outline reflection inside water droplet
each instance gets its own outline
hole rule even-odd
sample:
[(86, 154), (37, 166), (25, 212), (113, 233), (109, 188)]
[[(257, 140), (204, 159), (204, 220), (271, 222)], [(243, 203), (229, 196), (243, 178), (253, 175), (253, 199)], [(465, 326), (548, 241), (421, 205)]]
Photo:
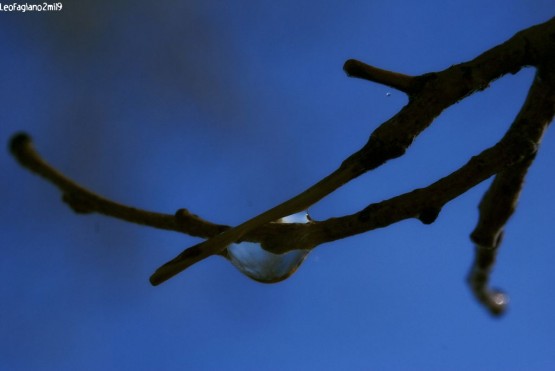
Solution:
[(265, 283), (274, 283), (284, 280), (293, 274), (308, 254), (310, 250), (296, 250), (290, 251), (284, 254), (274, 254), (263, 249), (259, 244), (244, 242), (243, 243), (230, 245), (227, 250), (228, 252), (227, 257), (232, 264), (244, 274), (257, 281)]
[[(294, 273), (310, 252), (310, 250), (295, 250), (289, 251), (283, 254), (275, 254), (265, 250), (258, 243), (243, 242), (228, 246), (226, 257), (237, 269), (250, 278), (263, 283), (272, 283), (279, 282), (288, 278)], [(283, 218), (277, 221), (279, 223), (309, 223), (309, 218), (308, 213), (304, 212), (291, 215)]]

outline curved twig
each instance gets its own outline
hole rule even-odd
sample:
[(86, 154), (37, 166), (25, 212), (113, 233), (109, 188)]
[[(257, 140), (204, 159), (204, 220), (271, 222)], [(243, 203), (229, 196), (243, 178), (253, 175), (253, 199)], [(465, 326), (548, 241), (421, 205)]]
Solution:
[[(516, 208), (517, 203), (527, 171), (534, 159), (536, 153), (531, 153), (528, 157), (497, 174), (489, 189), (485, 194), (479, 206), (480, 216), (477, 226), (470, 236), (476, 245), (476, 256), (468, 277), (468, 282), (476, 298), (495, 316), (504, 313), (509, 298), (502, 292), (488, 287), (489, 276), (493, 267), (498, 249), (502, 241), (503, 231), (505, 225)], [(526, 101), (515, 122), (520, 124), (519, 134), (538, 147), (544, 131), (553, 118), (555, 110), (555, 68), (552, 64), (549, 68), (540, 68), (535, 79)]]
[(109, 200), (94, 193), (79, 185), (48, 164), (35, 150), (30, 136), (25, 133), (18, 133), (11, 138), (10, 145), (10, 151), (23, 166), (46, 179), (58, 187), (63, 192), (63, 199), (76, 213), (89, 213), (96, 212), (130, 222), (167, 230), (179, 231), (194, 236), (208, 238), (218, 234), (229, 227), (224, 225), (214, 224), (190, 213), (185, 209), (178, 210), (175, 215), (166, 214), (144, 210), (128, 206)]

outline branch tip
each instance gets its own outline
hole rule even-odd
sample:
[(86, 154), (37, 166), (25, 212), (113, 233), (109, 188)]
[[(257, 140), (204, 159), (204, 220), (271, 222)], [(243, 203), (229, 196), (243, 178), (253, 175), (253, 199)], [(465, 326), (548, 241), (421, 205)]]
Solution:
[(368, 65), (360, 61), (353, 59), (349, 59), (343, 64), (343, 69), (349, 77), (354, 77), (363, 79), (374, 82), (394, 88), (405, 93), (410, 94), (414, 92), (414, 85), (415, 77), (410, 76), (399, 73), (381, 69)]
[(468, 276), (467, 281), (476, 300), (485, 307), (492, 316), (499, 316), (505, 313), (508, 305), (509, 299), (507, 294), (500, 290), (490, 288), (488, 284), (490, 279), (491, 272), (494, 265), (498, 246), (490, 246), (476, 245), (476, 252), (475, 260)]
[(349, 59), (344, 63), (343, 68), (343, 70), (346, 72), (347, 76), (351, 77), (355, 76), (354, 73), (357, 69), (357, 67), (360, 62), (354, 59)]
[(490, 304), (488, 307), (491, 314), (495, 316), (499, 316), (503, 315), (506, 311), (508, 306), (509, 300), (508, 295), (501, 291), (493, 291), (489, 293)]
[(27, 133), (23, 132), (19, 132), (15, 134), (14, 134), (10, 140), (9, 143), (9, 148), (11, 153), (17, 156), (21, 151), (22, 149), (32, 143), (32, 138)]
[(153, 273), (149, 279), (150, 283), (154, 286), (156, 286), (168, 280), (187, 268), (197, 262), (198, 257), (203, 255), (203, 251), (198, 247), (200, 245), (195, 245), (185, 250), (179, 255), (170, 261), (161, 266)]

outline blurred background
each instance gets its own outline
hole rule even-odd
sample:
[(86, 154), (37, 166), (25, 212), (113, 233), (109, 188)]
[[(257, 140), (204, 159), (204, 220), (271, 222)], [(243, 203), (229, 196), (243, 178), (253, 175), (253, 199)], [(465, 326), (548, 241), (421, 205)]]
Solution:
[[(448, 204), (434, 224), (427, 226), (412, 220), (316, 248), (290, 280), (270, 286), (251, 281), (221, 257), (210, 258), (157, 288), (147, 282), (155, 268), (198, 240), (181, 234), (148, 228), (97, 215), (76, 215), (61, 201), (59, 190), (20, 167), (7, 151), (8, 140), (15, 132), (26, 131), (33, 137), (37, 150), (55, 166), (87, 188), (126, 204), (170, 214), (183, 207), (213, 222), (235, 225), (294, 195), (326, 175), (365, 143), (371, 131), (408, 102), (404, 94), (369, 82), (347, 78), (341, 68), (347, 58), (357, 58), (375, 66), (413, 75), (438, 70), (470, 59), (511, 37), (515, 32), (553, 17), (552, 0), (468, 1), (272, 1), (62, 1), (62, 12), (0, 12), (1, 72), (0, 138), (6, 149), (0, 157), (2, 206), (0, 213), (2, 256), (0, 263), (0, 370), (226, 370), (334, 370), (431, 370), (552, 369), (554, 365), (555, 252), (553, 248), (555, 209), (553, 161), (555, 154), (555, 133), (549, 130), (530, 173), (517, 212), (509, 222), (492, 281), (510, 294), (510, 307), (504, 318), (494, 319), (476, 303), (464, 282), (474, 253), (468, 236), (477, 222), (477, 206), (489, 180)], [(525, 97), (535, 71), (527, 68), (446, 110), (401, 158), (355, 180), (309, 210), (315, 220), (356, 212), (368, 205), (430, 183), (462, 166), (471, 156), (496, 143), (510, 125)]]

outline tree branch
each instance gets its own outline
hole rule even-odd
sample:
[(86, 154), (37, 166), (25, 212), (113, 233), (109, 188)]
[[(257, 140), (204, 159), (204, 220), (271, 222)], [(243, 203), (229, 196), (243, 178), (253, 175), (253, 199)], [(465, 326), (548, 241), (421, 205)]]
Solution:
[[(504, 313), (508, 299), (504, 293), (488, 288), (489, 276), (493, 267), (498, 249), (502, 241), (504, 227), (516, 208), (518, 200), (527, 171), (534, 159), (535, 153), (505, 170), (498, 173), (489, 189), (485, 194), (479, 206), (480, 216), (477, 226), (470, 236), (476, 245), (476, 256), (468, 277), (468, 282), (476, 298), (495, 316)], [(521, 134), (537, 146), (539, 146), (544, 131), (552, 120), (555, 110), (555, 68), (553, 64), (547, 68), (540, 68), (524, 105), (516, 120), (522, 126)]]
[(62, 191), (64, 201), (77, 213), (89, 213), (96, 212), (130, 222), (162, 229), (182, 232), (194, 236), (208, 238), (218, 234), (230, 227), (212, 223), (190, 213), (185, 209), (178, 210), (175, 215), (171, 215), (148, 211), (120, 204), (102, 197), (84, 188), (65, 176), (41, 158), (34, 148), (30, 136), (25, 133), (18, 133), (12, 137), (9, 148), (20, 164), (54, 184)]
[[(377, 168), (389, 160), (403, 155), (414, 139), (445, 109), (475, 91), (484, 89), (493, 80), (509, 72), (515, 73), (524, 66), (535, 61), (538, 56), (544, 56), (555, 41), (545, 37), (545, 33), (555, 33), (555, 17), (547, 22), (520, 32), (506, 42), (484, 53), (472, 61), (451, 67), (441, 72), (424, 75), (417, 77), (420, 87), (418, 93), (412, 96), (410, 102), (400, 112), (377, 128), (372, 134), (363, 148), (345, 160), (337, 170), (299, 195), (255, 217), (208, 240), (187, 249), (170, 261), (158, 268), (150, 278), (152, 285), (158, 285), (194, 264), (212, 255), (219, 253), (230, 244), (239, 240), (249, 232), (265, 224), (291, 214), (304, 210), (344, 184), (370, 170)], [(383, 76), (392, 76), (383, 72)], [(389, 78), (390, 82), (395, 79)]]
[(475, 244), (475, 258), (468, 276), (468, 283), (476, 299), (481, 303), (494, 315), (500, 315), (505, 312), (508, 301), (507, 295), (501, 291), (489, 288), (488, 284), (495, 261), (497, 253), (502, 241), (504, 227), (516, 208), (518, 200), (527, 170), (533, 161), (533, 155), (528, 159), (524, 160), (497, 174), (493, 182), (481, 201), (479, 208), (480, 216), (477, 226), (471, 235), (471, 238)]
[[(426, 224), (433, 221), (445, 204), (485, 180), (498, 173), (518, 184), (511, 187), (520, 188), (518, 181), (525, 174), (511, 173), (512, 169), (520, 169), (533, 159), (545, 130), (553, 119), (555, 108), (555, 80), (541, 69), (537, 74), (522, 109), (505, 135), (496, 145), (471, 158), (465, 165), (449, 175), (424, 188), (418, 189), (369, 206), (357, 213), (339, 218), (333, 218), (317, 223), (311, 227), (315, 236), (307, 238), (315, 245), (344, 238), (387, 226), (399, 221), (410, 218), (417, 218)], [(480, 226), (473, 234), (473, 241), (488, 246), (488, 240), (495, 240), (490, 235), (495, 228), (504, 224), (510, 215), (502, 216), (496, 212), (500, 209), (490, 209), (486, 206), (480, 207), (490, 211), (482, 213)], [(511, 200), (515, 197), (502, 193), (506, 191), (505, 187), (494, 193)], [(487, 202), (493, 207), (499, 207), (497, 198), (491, 202)]]
[[(22, 166), (34, 173), (44, 178), (59, 188), (63, 195), (63, 199), (75, 212), (83, 214), (95, 212), (136, 224), (183, 233), (196, 237), (207, 238), (213, 237), (230, 228), (229, 226), (210, 222), (194, 214), (183, 208), (177, 210), (174, 215), (149, 211), (127, 206), (105, 198), (81, 186), (64, 175), (45, 161), (35, 149), (30, 136), (25, 133), (19, 133), (14, 135), (10, 141), (10, 151)], [(304, 224), (290, 223), (292, 224), (272, 223), (259, 228), (246, 236), (243, 240), (251, 242), (259, 242), (265, 240), (270, 240), (276, 236), (292, 234), (296, 229), (305, 228)]]
[[(346, 61), (344, 68), (348, 74), (392, 87), (409, 94), (409, 103), (390, 119), (379, 126), (361, 149), (343, 161), (337, 170), (295, 197), (235, 227), (212, 223), (180, 208), (174, 215), (157, 213), (126, 206), (99, 196), (75, 183), (44, 161), (34, 149), (28, 134), (18, 134), (12, 138), (10, 146), (13, 154), (23, 166), (50, 181), (62, 191), (64, 201), (77, 213), (96, 212), (134, 223), (180, 232), (209, 239), (186, 250), (157, 270), (151, 277), (151, 284), (160, 284), (188, 267), (212, 255), (223, 254), (230, 243), (245, 241), (258, 242), (267, 250), (278, 254), (297, 249), (310, 249), (321, 244), (386, 226), (406, 218), (416, 218), (425, 224), (430, 224), (436, 219), (444, 205), (484, 180), (496, 174), (496, 178), (480, 204), (480, 219), (472, 237), (477, 246), (476, 260), (469, 276), (469, 282), (476, 297), (494, 313), (501, 313), (506, 297), (487, 288), (489, 276), (501, 238), (503, 227), (514, 210), (526, 171), (534, 158), (544, 130), (552, 119), (555, 111), (555, 17), (549, 21), (520, 32), (504, 43), (491, 49), (471, 61), (450, 67), (444, 71), (429, 73), (414, 77), (376, 68), (354, 60)], [(403, 155), (416, 137), (429, 126), (443, 110), (476, 91), (483, 90), (494, 80), (508, 73), (515, 73), (528, 64), (537, 67), (537, 74), (523, 108), (501, 141), (494, 146), (473, 157), (461, 168), (430, 185), (369, 206), (355, 214), (302, 224), (288, 224), (274, 223), (278, 219), (304, 210), (353, 179), (382, 165), (389, 160)]]

